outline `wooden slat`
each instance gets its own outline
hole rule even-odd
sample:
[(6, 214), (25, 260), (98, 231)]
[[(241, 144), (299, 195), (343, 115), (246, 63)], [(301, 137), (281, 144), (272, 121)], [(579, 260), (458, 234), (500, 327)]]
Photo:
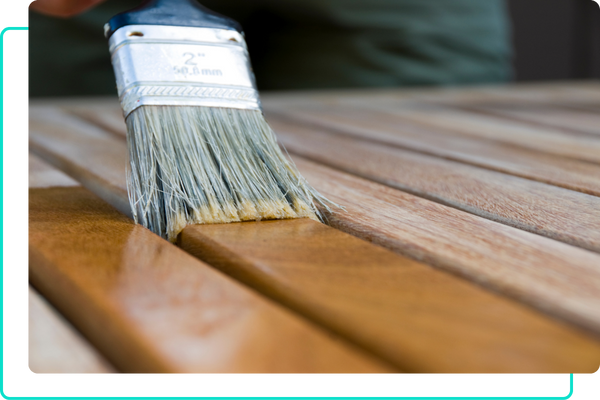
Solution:
[[(38, 293), (30, 287), (29, 292), (29, 366), (32, 371), (38, 373), (98, 373), (115, 372), (114, 368)], [(39, 158), (30, 154), (29, 161), (29, 188), (58, 187), (70, 187), (79, 186), (79, 183), (49, 165)]]
[(600, 108), (593, 111), (583, 108), (514, 104), (510, 105), (504, 104), (485, 103), (477, 105), (457, 106), (468, 111), (477, 112), (511, 120), (522, 122), (535, 126), (543, 127), (567, 133), (576, 133), (594, 135), (600, 135)]
[(82, 188), (50, 188), (30, 190), (30, 280), (48, 298), (116, 365), (124, 371), (147, 372), (385, 372), (391, 370), (363, 354), (359, 350), (332, 338), (328, 334), (224, 276), (143, 228), (137, 226), (94, 195)]
[(598, 114), (600, 110), (600, 81), (583, 81), (563, 83), (541, 83), (468, 88), (438, 89), (430, 91), (418, 91), (409, 93), (405, 96), (387, 97), (392, 102), (405, 104), (425, 101), (431, 104), (444, 105), (475, 110), (494, 115), (560, 130), (564, 132), (577, 132), (598, 135)]
[[(393, 103), (397, 105), (407, 105), (429, 103), (433, 104), (458, 105), (476, 105), (484, 103), (490, 103), (509, 105), (539, 105), (596, 110), (600, 109), (600, 81), (581, 81), (583, 82), (553, 83), (523, 83), (499, 86), (500, 85), (464, 87), (448, 87), (444, 88), (434, 87), (413, 89), (409, 88), (373, 88), (301, 91), (295, 92), (277, 92), (269, 93), (261, 97), (263, 105), (266, 109), (291, 109), (317, 104), (330, 106), (335, 105), (340, 106), (363, 105), (369, 102), (384, 103)], [(63, 102), (64, 106), (78, 106), (72, 102)]]
[[(555, 130), (540, 128), (517, 122), (491, 116), (433, 105), (422, 104), (407, 106), (399, 106), (394, 104), (365, 101), (361, 107), (325, 107), (317, 104), (289, 110), (275, 110), (287, 114), (294, 114), (297, 118), (316, 117), (323, 119), (342, 118), (344, 122), (351, 125), (357, 122), (368, 123), (387, 118), (392, 121), (400, 122), (404, 121), (431, 129), (483, 139), (492, 140), (509, 145), (558, 156), (596, 163), (600, 163), (600, 138), (592, 135), (576, 135)], [(370, 119), (364, 121), (364, 115), (359, 119), (360, 109), (371, 108)]]
[(56, 187), (79, 186), (79, 183), (62, 172), (52, 167), (37, 156), (30, 154), (29, 157), (29, 188)]
[[(493, 295), (450, 275), (397, 255), (310, 220), (293, 220), (280, 222), (247, 223), (227, 225), (198, 225), (185, 228), (178, 241), (182, 248), (298, 311), (342, 334), (409, 371), (434, 372), (483, 372), (534, 371), (538, 369), (552, 369), (573, 356), (582, 357), (587, 350), (591, 367), (600, 361), (597, 345), (587, 346), (551, 322), (522, 307)], [(563, 341), (561, 350), (556, 352), (548, 350)]]
[[(457, 108), (528, 123), (537, 126), (545, 127), (567, 133), (571, 132), (595, 135), (600, 135), (600, 109), (583, 104), (575, 105), (570, 104), (518, 103), (505, 99), (506, 93), (514, 92), (501, 91), (499, 95), (493, 96), (486, 95), (484, 91), (476, 101), (466, 101), (452, 103), (448, 101), (436, 101), (434, 97), (428, 96), (430, 105), (449, 105), (453, 108)], [(110, 132), (120, 135), (124, 134), (124, 126), (122, 112), (115, 99), (84, 100), (78, 102), (64, 101), (58, 103), (64, 110), (89, 121), (101, 127)], [(311, 102), (306, 99), (300, 102), (302, 106), (316, 102), (328, 104), (351, 105), (364, 104), (363, 98), (374, 97), (377, 104), (388, 101), (409, 105), (427, 107), (423, 102), (418, 100), (423, 90), (413, 91), (392, 92), (388, 89), (353, 92), (347, 91), (333, 98), (331, 94), (313, 95), (316, 99)], [(298, 100), (294, 97), (285, 96), (282, 104), (280, 95), (271, 95), (266, 97), (267, 109), (280, 109), (284, 108), (293, 109), (295, 104)]]
[[(507, 104), (522, 104), (526, 105), (537, 104), (563, 106), (569, 107), (574, 106), (591, 107), (600, 105), (600, 81), (585, 81), (529, 83), (524, 83), (505, 85), (476, 86), (469, 88), (435, 88), (428, 90), (419, 90), (411, 91), (400, 97), (414, 100), (455, 105), (460, 104), (479, 104), (483, 102), (495, 102)], [(388, 94), (388, 98), (395, 97)]]
[(354, 138), (325, 131), (290, 125), (276, 119), (269, 121), (288, 151), (351, 173), (493, 220), (581, 247), (600, 252), (600, 198), (566, 189), (460, 163)]
[(504, 118), (479, 113), (441, 107), (432, 106), (422, 109), (418, 108), (396, 109), (391, 108), (386, 111), (415, 123), (462, 134), (466, 134), (502, 142), (552, 154), (590, 162), (600, 163), (600, 137), (592, 135), (578, 135), (551, 128), (544, 128), (509, 120)]
[(330, 224), (338, 228), (415, 258), (467, 277), (484, 285), (518, 298), (530, 304), (600, 333), (600, 272), (598, 268), (600, 258), (597, 254), (497, 223), (381, 185), (297, 159), (297, 164), (304, 176), (326, 196), (348, 208), (346, 213), (338, 213), (330, 218)]
[(116, 372), (113, 368), (66, 320), (35, 291), (29, 288), (29, 368), (36, 373), (103, 373)]
[[(131, 372), (389, 372), (395, 369), (284, 309), (218, 272), (129, 220), (87, 190), (76, 186), (47, 187), (69, 179), (46, 167), (44, 189), (30, 189), (30, 280), (45, 295), (120, 369)], [(101, 372), (98, 358), (83, 353), (81, 340), (49, 317), (47, 307), (34, 298), (31, 302), (30, 333), (30, 362), (34, 372)], [(35, 161), (38, 171), (44, 164)]]
[(102, 128), (107, 132), (113, 133), (119, 137), (125, 137), (126, 133), (126, 128), (122, 111), (119, 104), (113, 99), (103, 101), (97, 100), (90, 104), (90, 102), (85, 102), (76, 105), (68, 103), (60, 108), (65, 111), (94, 124)]
[[(230, 274), (327, 327), (349, 338), (408, 371), (524, 371), (559, 370), (569, 363), (569, 368), (595, 368), (600, 356), (598, 344), (564, 324), (548, 319), (525, 307), (485, 291), (458, 278), (405, 258), (309, 220), (292, 220), (188, 227), (181, 236), (180, 244), (188, 250)], [(31, 146), (82, 178), (92, 173), (102, 174), (104, 167), (94, 164), (94, 158), (86, 156), (85, 146), (76, 151), (71, 144), (86, 137), (87, 147), (93, 146), (98, 152), (111, 152), (110, 159), (122, 151), (115, 148), (116, 141), (106, 133), (103, 141), (97, 128), (70, 123), (68, 117), (46, 118), (40, 110), (31, 110), (31, 115), (41, 119), (39, 123), (31, 120)]]
[[(389, 144), (514, 175), (594, 195), (600, 196), (600, 166), (568, 158), (560, 157), (497, 142), (418, 126), (384, 115), (375, 115), (370, 111), (353, 109), (352, 114), (357, 117), (349, 123), (343, 120), (349, 115), (345, 113), (339, 118), (335, 118), (336, 110), (324, 118), (307, 114), (298, 115), (285, 113), (283, 118), (287, 120), (291, 119), (306, 124), (325, 128), (339, 133)], [(100, 99), (92, 101), (64, 102), (59, 103), (63, 109), (92, 123), (118, 136), (125, 137), (125, 128), (120, 107), (114, 99)], [(270, 117), (281, 119), (282, 102), (278, 101), (280, 95), (266, 97), (267, 112), (271, 111)], [(321, 101), (336, 104), (343, 103), (328, 95), (316, 96)], [(283, 105), (297, 100), (293, 97), (284, 97)], [(381, 93), (372, 90), (367, 93)]]
[(600, 81), (596, 80), (575, 82), (533, 83), (499, 86), (477, 87), (470, 89), (457, 88), (444, 90), (437, 90), (429, 92), (422, 92), (413, 94), (413, 99), (440, 101), (453, 104), (466, 102), (475, 104), (485, 101), (503, 102), (507, 104), (521, 103), (526, 104), (536, 104), (578, 106), (591, 107), (600, 105)]
[[(79, 186), (79, 182), (74, 180), (55, 168), (53, 168), (41, 159), (30, 152), (26, 150), (25, 153), (25, 188), (61, 187), (62, 186)], [(25, 282), (27, 282), (27, 271), (25, 271)]]
[(409, 123), (400, 118), (383, 113), (357, 108), (323, 107), (322, 110), (311, 109), (310, 112), (298, 108), (290, 110), (267, 108), (268, 116), (281, 118), (312, 127), (329, 130), (349, 136), (364, 138), (378, 142), (482, 167), (594, 195), (600, 196), (600, 166), (583, 161), (548, 154), (496, 141), (479, 138), (439, 129), (434, 129)]
[[(125, 215), (132, 216), (123, 179), (127, 164), (127, 151), (123, 144), (122, 138), (113, 136), (108, 138), (106, 132), (99, 129), (91, 129), (89, 124), (77, 119), (70, 118), (70, 130), (64, 130), (62, 123), (66, 116), (49, 107), (31, 108), (30, 149), (33, 153), (44, 152), (43, 158), (62, 171), (70, 176), (75, 176), (77, 181), (84, 182), (84, 185)], [(81, 165), (88, 163), (95, 166), (95, 171), (89, 171), (61, 157), (55, 157), (62, 152), (68, 154)], [(85, 132), (86, 135), (74, 135), (73, 132)], [(37, 135), (40, 130), (51, 135)], [(56, 150), (55, 152), (46, 150)]]

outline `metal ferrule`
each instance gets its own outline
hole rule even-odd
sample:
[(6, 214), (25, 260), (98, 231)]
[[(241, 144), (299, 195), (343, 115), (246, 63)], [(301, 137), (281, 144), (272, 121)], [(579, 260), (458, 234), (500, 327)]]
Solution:
[(109, 47), (112, 63), (115, 73), (119, 97), (125, 117), (141, 105), (162, 105), (219, 107), (255, 110), (260, 110), (260, 102), (249, 60), (247, 49), (243, 36), (236, 31), (219, 29), (147, 25), (130, 25), (119, 29), (109, 38)]

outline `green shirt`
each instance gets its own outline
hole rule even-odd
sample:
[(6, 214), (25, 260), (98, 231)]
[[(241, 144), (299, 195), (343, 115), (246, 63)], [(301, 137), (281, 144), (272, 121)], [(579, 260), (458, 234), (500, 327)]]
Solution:
[[(505, 2), (501, 0), (206, 0), (201, 3), (239, 21), (244, 28), (259, 89), (291, 89), (433, 85), (449, 85), (505, 82), (511, 78), (511, 58), (510, 31)], [(109, 1), (94, 9), (68, 21), (30, 14), (30, 92), (32, 96), (114, 94), (116, 90), (105, 38), (102, 34), (102, 26), (112, 15), (137, 5), (138, 1)]]

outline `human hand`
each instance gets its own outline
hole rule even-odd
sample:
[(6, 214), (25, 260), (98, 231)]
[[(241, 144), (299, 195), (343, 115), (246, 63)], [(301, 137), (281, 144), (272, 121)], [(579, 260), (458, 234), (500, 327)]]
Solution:
[(37, 0), (30, 4), (30, 9), (43, 14), (57, 17), (68, 18), (81, 13), (106, 0)]

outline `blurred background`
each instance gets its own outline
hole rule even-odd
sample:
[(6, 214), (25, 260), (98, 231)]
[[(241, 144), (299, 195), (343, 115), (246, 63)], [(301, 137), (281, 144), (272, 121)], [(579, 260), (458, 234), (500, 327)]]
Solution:
[[(259, 89), (268, 90), (317, 89), (357, 87), (444, 86), (600, 78), (600, 8), (591, 0), (257, 0), (204, 0), (202, 4), (239, 21), (244, 28)], [(138, 5), (140, 0), (110, 0), (95, 8), (71, 19), (58, 19), (30, 12), (30, 97), (116, 95), (114, 78), (102, 26), (113, 15)]]

